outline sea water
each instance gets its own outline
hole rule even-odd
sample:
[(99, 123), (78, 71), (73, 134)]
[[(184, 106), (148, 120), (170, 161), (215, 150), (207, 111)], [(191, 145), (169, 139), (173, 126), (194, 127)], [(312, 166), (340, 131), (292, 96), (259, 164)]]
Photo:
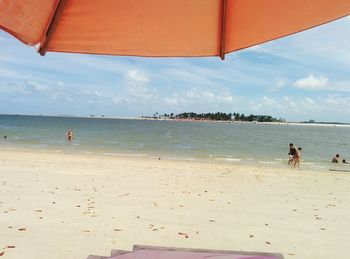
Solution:
[[(0, 115), (0, 149), (36, 149), (46, 152), (73, 152), (112, 156), (129, 156), (185, 160), (222, 162), (244, 164), (267, 165), (285, 165), (288, 158), (289, 146), (290, 142), (303, 148), (302, 155), (302, 167), (327, 168), (332, 166), (330, 162), (333, 156), (338, 152), (344, 158), (350, 161), (350, 127), (339, 125), (326, 126), (308, 125), (217, 122), (194, 122), (150, 120), (62, 117), (6, 115)], [(73, 141), (67, 142), (65, 134), (68, 129), (72, 130), (75, 136)]]

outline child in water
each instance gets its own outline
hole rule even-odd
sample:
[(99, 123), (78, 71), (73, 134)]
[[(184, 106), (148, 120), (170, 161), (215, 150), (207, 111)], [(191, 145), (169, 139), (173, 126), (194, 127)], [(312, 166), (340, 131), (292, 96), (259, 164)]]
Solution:
[(294, 158), (294, 167), (298, 166), (299, 168), (300, 164), (300, 154), (302, 150), (302, 148), (300, 147), (298, 147), (297, 151)]

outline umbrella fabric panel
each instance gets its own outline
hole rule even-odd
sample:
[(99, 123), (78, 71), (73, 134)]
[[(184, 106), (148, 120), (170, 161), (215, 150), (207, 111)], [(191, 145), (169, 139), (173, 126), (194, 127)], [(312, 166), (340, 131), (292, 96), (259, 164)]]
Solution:
[(18, 39), (26, 44), (30, 45), (34, 45), (40, 42), (44, 35), (52, 14), (58, 1), (56, 0), (0, 0), (0, 28), (10, 33)]
[[(105, 0), (97, 5), (95, 1), (73, 0), (68, 0), (48, 50), (55, 51), (145, 56), (207, 56), (220, 55), (220, 49), (223, 44), (225, 54), (234, 51), (301, 31), (344, 16), (350, 14), (350, 0), (344, 0), (204, 0), (127, 0), (121, 1)], [(226, 2), (226, 27), (224, 33), (222, 19), (224, 2)], [(224, 44), (220, 43), (224, 39)]]
[(28, 45), (44, 43), (40, 51), (43, 55), (46, 50), (53, 51), (104, 54), (148, 56), (210, 56), (219, 55), (251, 46), (301, 31), (344, 16), (350, 14), (350, 0), (345, 0), (0, 0), (0, 27), (13, 35)]
[(227, 15), (226, 51), (229, 52), (241, 49), (288, 35), (325, 23), (350, 14), (350, 0), (228, 0)]
[(48, 50), (53, 51), (59, 51), (124, 55), (153, 56), (210, 56), (219, 54), (220, 46), (221, 25), (220, 21), (222, 0), (118, 0), (89, 1), (83, 0), (68, 0), (65, 6)]

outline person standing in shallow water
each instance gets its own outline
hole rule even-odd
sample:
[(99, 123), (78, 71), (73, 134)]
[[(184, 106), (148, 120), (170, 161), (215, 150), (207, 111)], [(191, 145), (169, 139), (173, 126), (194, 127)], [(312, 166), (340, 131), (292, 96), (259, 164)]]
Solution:
[(297, 151), (292, 142), (291, 144), (290, 142), (289, 147), (289, 151), (288, 155), (289, 155), (288, 165), (291, 165), (293, 162), (296, 155)]
[(298, 166), (299, 168), (300, 164), (300, 158), (301, 154), (300, 154), (302, 150), (302, 149), (303, 148), (299, 147), (296, 152), (294, 159), (294, 167)]
[(67, 139), (68, 141), (72, 141), (73, 140), (73, 136), (74, 136), (73, 132), (69, 129), (67, 133), (66, 132)]

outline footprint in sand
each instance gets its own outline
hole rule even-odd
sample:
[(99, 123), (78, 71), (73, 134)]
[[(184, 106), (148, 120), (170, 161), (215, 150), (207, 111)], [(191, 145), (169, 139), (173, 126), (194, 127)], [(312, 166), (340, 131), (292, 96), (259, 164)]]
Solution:
[(185, 237), (186, 238), (190, 237), (188, 235), (188, 234), (181, 232), (178, 233), (178, 234)]

